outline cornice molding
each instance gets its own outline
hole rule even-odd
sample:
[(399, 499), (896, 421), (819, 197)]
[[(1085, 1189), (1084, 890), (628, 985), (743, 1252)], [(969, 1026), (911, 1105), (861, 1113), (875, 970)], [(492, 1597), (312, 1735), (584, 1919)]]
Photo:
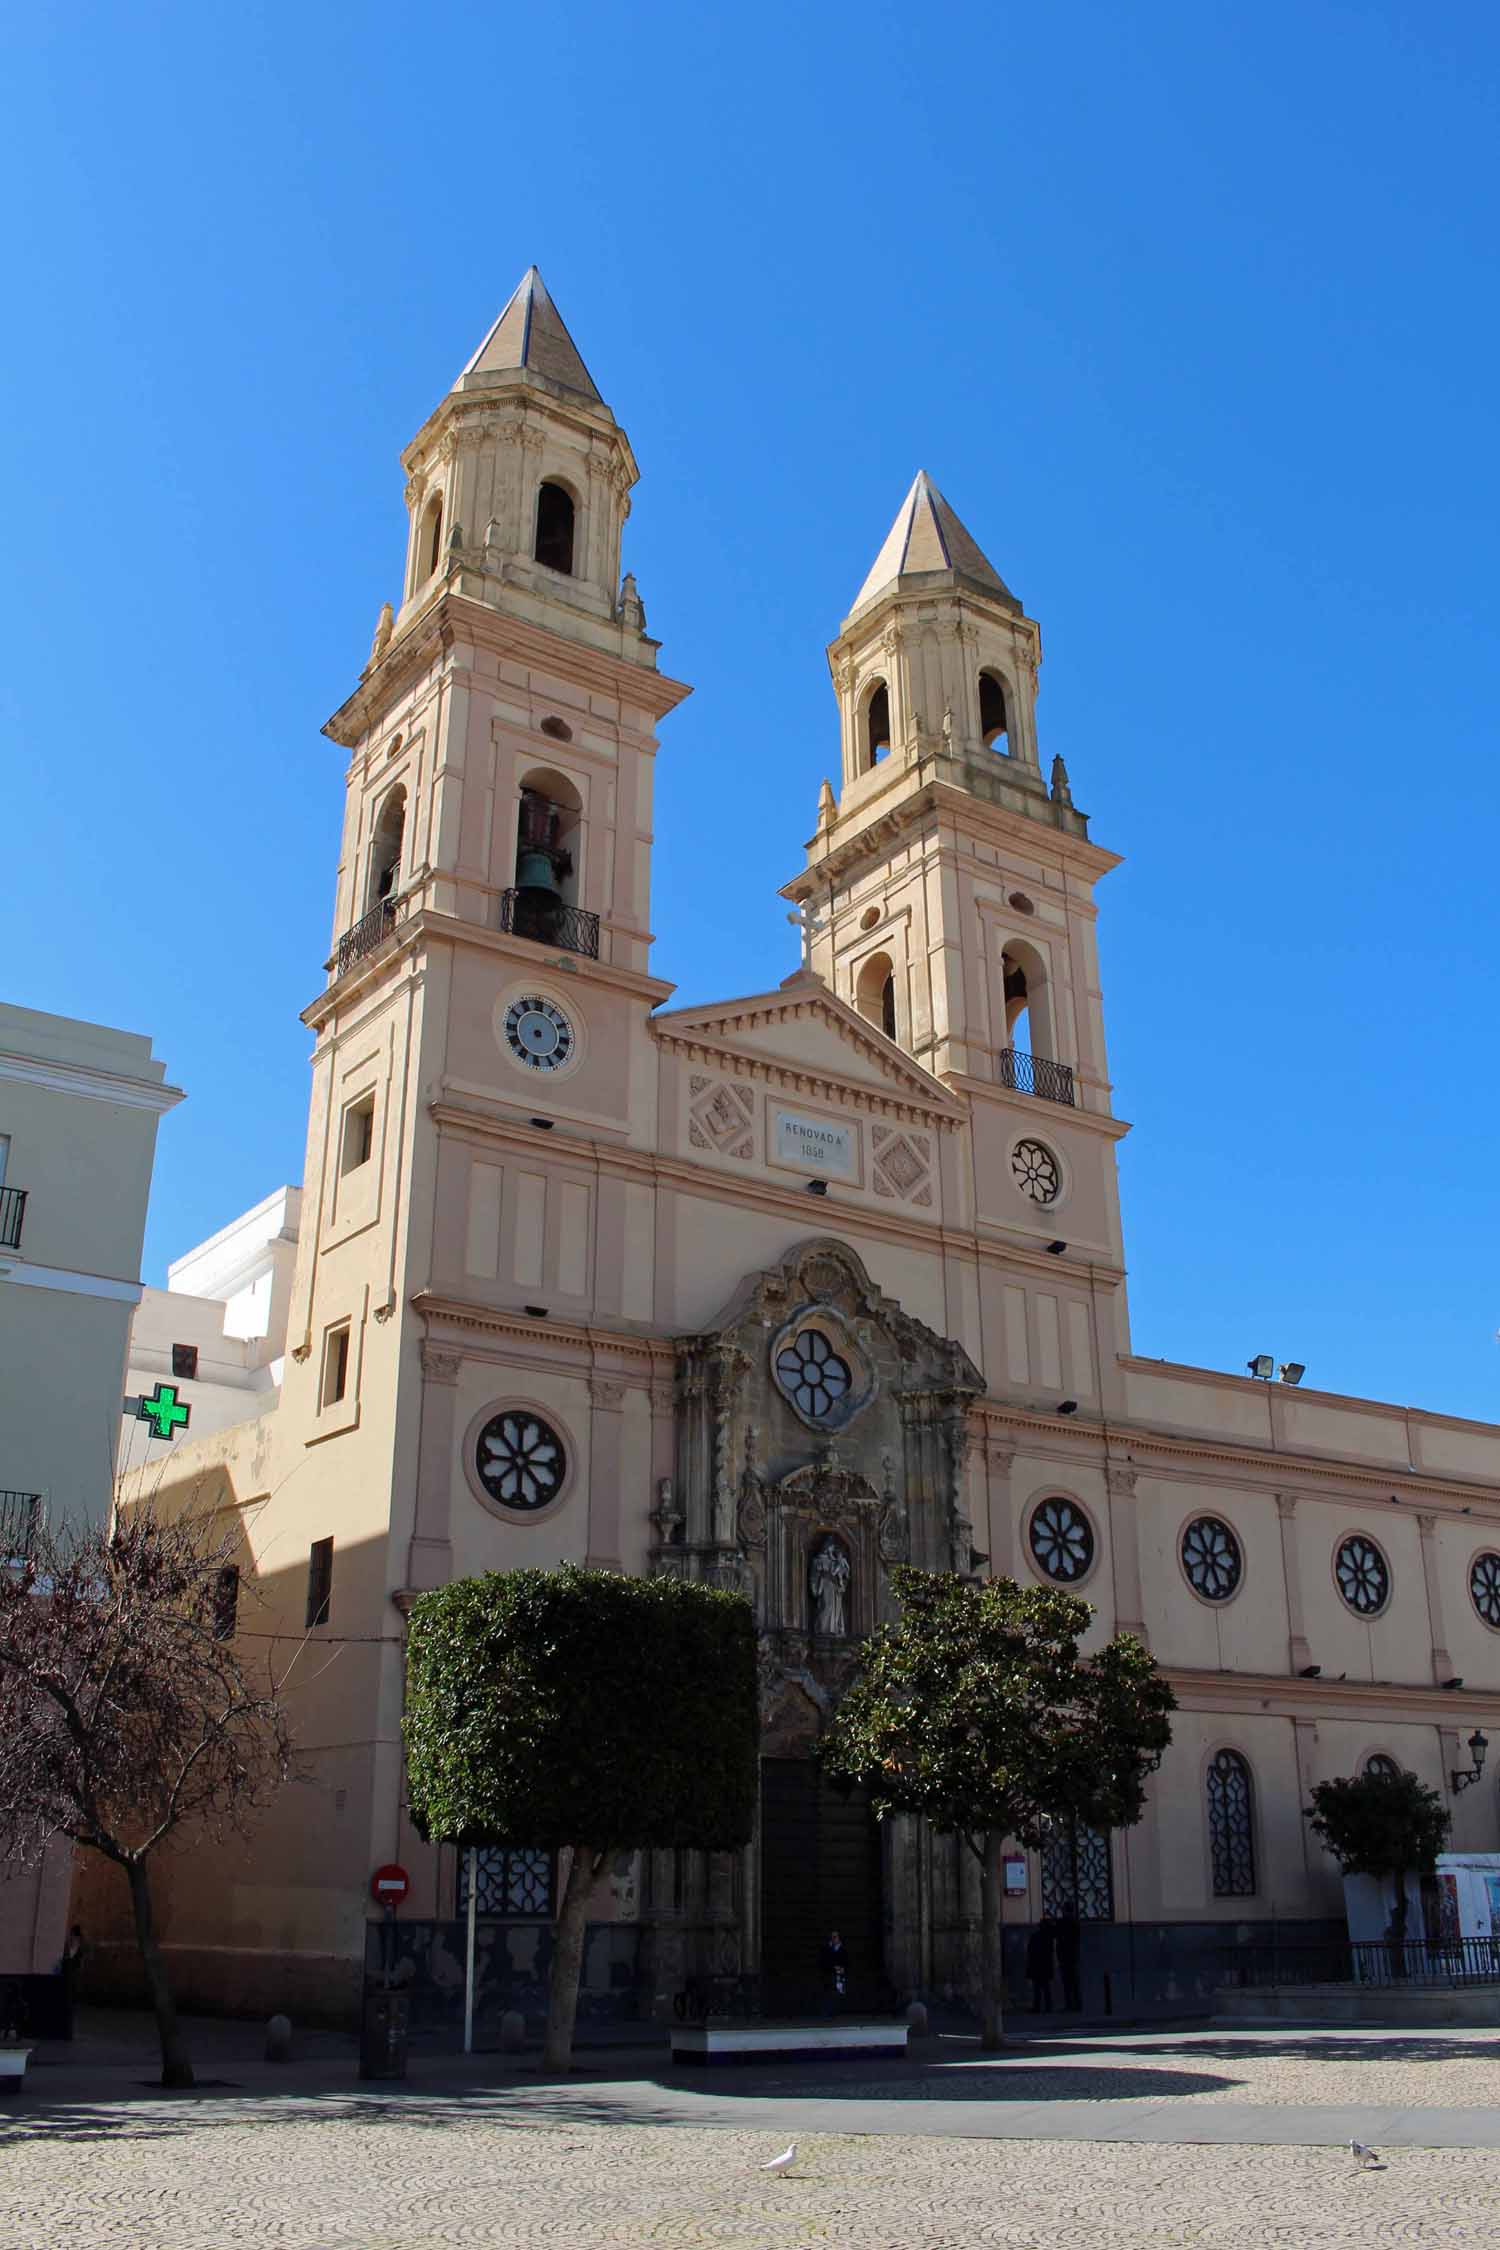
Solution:
[(1163, 1665), (1160, 1669), (1184, 1708), (1310, 1719), (1359, 1718), (1374, 1710), (1390, 1720), (1399, 1713), (1447, 1728), (1463, 1726), (1475, 1717), (1500, 1717), (1500, 1686), (1447, 1691), (1434, 1685), (1406, 1682), (1305, 1680), (1285, 1675), (1184, 1669)]
[[(821, 1082), (866, 1101), (882, 1100), (939, 1125), (960, 1124), (967, 1117), (967, 1104), (890, 1042), (873, 1038), (863, 1020), (819, 979), (798, 977), (778, 992), (750, 995), (653, 1018), (650, 1028), (658, 1042), (705, 1054), (718, 1054), (754, 1075), (769, 1077), (778, 1072), (795, 1079)], [(903, 1091), (883, 1096), (864, 1081), (848, 1078), (825, 1065), (781, 1058), (735, 1044), (730, 1034), (752, 1025), (773, 1025), (806, 1017), (822, 1020), (844, 1042), (877, 1066), (886, 1082)]]
[(162, 1114), (185, 1099), (184, 1089), (94, 1067), (50, 1058), (38, 1058), (11, 1051), (0, 1051), (0, 1081), (29, 1084), (44, 1090)]

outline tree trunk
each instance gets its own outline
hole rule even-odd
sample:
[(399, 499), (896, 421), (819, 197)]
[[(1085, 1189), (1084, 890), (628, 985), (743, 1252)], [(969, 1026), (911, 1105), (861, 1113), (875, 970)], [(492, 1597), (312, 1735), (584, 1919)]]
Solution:
[(1391, 1926), (1392, 1936), (1392, 1978), (1405, 1979), (1407, 1972), (1405, 1952), (1408, 1907), (1405, 1866), (1395, 1870), (1395, 1899)]
[(1002, 2047), (1003, 1987), (1003, 1935), (1000, 1918), (1001, 1893), (997, 1875), (998, 1856), (1003, 1839), (996, 1833), (987, 1831), (982, 1840), (981, 1879), (982, 1950), (980, 2028), (980, 2049), (993, 2050)]
[(569, 2069), (586, 1932), (587, 1912), (595, 1885), (609, 1854), (578, 1844), (573, 1852), (567, 1884), (555, 1928), (543, 2062), (545, 2068), (562, 2071)]
[(126, 1866), (138, 1943), (151, 2002), (156, 2018), (162, 2057), (162, 2086), (172, 2088), (190, 2087), (195, 2084), (194, 2073), (185, 2046), (162, 1955), (155, 1933), (148, 1869), (144, 1861), (133, 1859)]

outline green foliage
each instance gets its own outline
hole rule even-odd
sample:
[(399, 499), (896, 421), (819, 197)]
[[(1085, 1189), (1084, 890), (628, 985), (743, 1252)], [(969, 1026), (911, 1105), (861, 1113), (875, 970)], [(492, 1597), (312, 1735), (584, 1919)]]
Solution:
[(1312, 1791), (1313, 1804), (1304, 1810), (1313, 1830), (1345, 1874), (1366, 1874), (1378, 1877), (1431, 1872), (1448, 1836), (1451, 1820), (1439, 1794), (1408, 1771), (1391, 1774), (1375, 1772), (1320, 1782)]
[(876, 1814), (921, 1813), (939, 1830), (975, 1840), (990, 1832), (1037, 1845), (1045, 1817), (1070, 1814), (1097, 1827), (1129, 1826), (1141, 1817), (1145, 1783), (1170, 1739), (1169, 1715), (1176, 1701), (1141, 1642), (1123, 1634), (1086, 1659), (1078, 1646), (1092, 1614), (1090, 1604), (1056, 1589), (1024, 1589), (1006, 1578), (979, 1584), (954, 1575), (899, 1568), (890, 1574), (903, 1614), (867, 1643), (865, 1673), (845, 1697), (819, 1750), (831, 1778), (868, 1786)]
[(754, 1819), (758, 1748), (754, 1626), (742, 1597), (669, 1577), (641, 1579), (566, 1565), (555, 1571), (524, 1569), (460, 1581), (417, 1598), (410, 1611), (404, 1729), (411, 1814), (423, 1836), (462, 1844), (567, 1845), (585, 1840), (614, 1849), (669, 1846), (726, 1849), (748, 1842)]

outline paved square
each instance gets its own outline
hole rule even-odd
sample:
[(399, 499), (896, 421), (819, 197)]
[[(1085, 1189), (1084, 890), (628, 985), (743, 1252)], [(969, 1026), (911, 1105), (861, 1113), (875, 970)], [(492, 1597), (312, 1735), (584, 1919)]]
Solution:
[[(1288, 2032), (1071, 2037), (991, 2061), (947, 2042), (910, 2070), (714, 2073), (702, 2081), (640, 2072), (640, 2056), (599, 2077), (502, 2073), (497, 2059), (422, 2059), (412, 2083), (355, 2089), (342, 2056), (278, 2074), (247, 2051), (219, 2050), (211, 2064), (237, 2083), (173, 2099), (140, 2091), (138, 2060), (88, 2091), (75, 2063), (34, 2072), (25, 2094), (0, 2113), (0, 2250), (130, 2245), (132, 2250), (227, 2250), (250, 2243), (286, 2250), (428, 2250), (428, 2246), (566, 2244), (582, 2250), (673, 2244), (769, 2250), (947, 2250), (989, 2244), (1051, 2250), (1087, 2243), (1111, 2250), (1263, 2250), (1263, 2245), (1492, 2244), (1500, 2239), (1500, 2040), (1489, 2034), (1411, 2036)], [(1357, 2129), (1386, 2149), (1385, 2169), (1360, 2171), (1343, 2143)], [(789, 2178), (767, 2178), (757, 2168), (796, 2134), (801, 2158)]]

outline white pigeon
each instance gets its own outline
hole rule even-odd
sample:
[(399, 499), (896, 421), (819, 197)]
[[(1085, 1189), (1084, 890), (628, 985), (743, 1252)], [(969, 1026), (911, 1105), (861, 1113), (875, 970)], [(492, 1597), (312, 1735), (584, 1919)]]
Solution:
[(759, 2167), (761, 2170), (778, 2175), (784, 2175), (795, 2161), (797, 2154), (797, 2145), (794, 2140), (783, 2153)]
[(1351, 2155), (1357, 2164), (1366, 2169), (1384, 2167), (1377, 2151), (1355, 2139), (1351, 2139), (1349, 2146)]

